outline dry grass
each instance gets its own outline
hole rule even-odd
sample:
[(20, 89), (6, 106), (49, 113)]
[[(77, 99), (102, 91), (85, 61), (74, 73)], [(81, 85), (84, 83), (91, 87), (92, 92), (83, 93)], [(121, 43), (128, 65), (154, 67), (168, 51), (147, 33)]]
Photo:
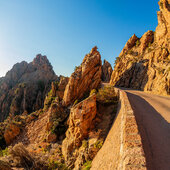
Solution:
[(37, 157), (29, 152), (24, 146), (22, 143), (19, 143), (14, 146), (14, 147), (9, 149), (9, 153), (11, 157), (12, 155), (13, 160), (17, 160), (19, 165), (23, 168), (27, 170), (38, 169), (47, 169), (47, 166), (45, 160), (42, 160), (43, 156), (39, 157)]
[(99, 90), (96, 97), (97, 97), (97, 101), (100, 103), (107, 104), (112, 104), (117, 103), (117, 96), (115, 92), (115, 90), (113, 86), (108, 86), (110, 85), (106, 86), (100, 89)]
[(3, 170), (12, 170), (10, 164), (7, 162), (0, 160), (0, 169)]
[(31, 168), (35, 167), (35, 162), (33, 158), (33, 156), (31, 156), (31, 154), (27, 151), (22, 143), (18, 143), (20, 144), (17, 144), (12, 148), (9, 149), (9, 152), (11, 156), (15, 159), (16, 159), (20, 162), (21, 166), (27, 169), (31, 169)]

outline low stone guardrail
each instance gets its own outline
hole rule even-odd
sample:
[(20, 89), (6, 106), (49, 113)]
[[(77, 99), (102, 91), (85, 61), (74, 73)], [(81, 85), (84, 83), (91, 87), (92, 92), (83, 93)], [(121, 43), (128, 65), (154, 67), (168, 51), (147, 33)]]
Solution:
[(140, 136), (137, 124), (134, 113), (129, 102), (127, 95), (123, 90), (116, 89), (117, 94), (118, 92), (119, 98), (119, 102), (118, 106), (117, 115), (110, 130), (101, 150), (98, 152), (96, 156), (92, 162), (92, 165), (91, 170), (142, 170), (147, 169), (146, 166), (146, 161), (143, 149), (142, 144), (141, 136)]

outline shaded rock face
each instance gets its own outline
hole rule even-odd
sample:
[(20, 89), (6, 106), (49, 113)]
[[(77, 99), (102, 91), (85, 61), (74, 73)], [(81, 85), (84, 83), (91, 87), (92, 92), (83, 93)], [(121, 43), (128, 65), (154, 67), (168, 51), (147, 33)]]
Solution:
[(59, 100), (62, 100), (63, 98), (65, 89), (67, 84), (68, 84), (69, 78), (67, 77), (60, 76), (60, 80), (58, 84), (57, 84), (53, 82), (52, 85), (52, 90), (53, 96), (58, 96)]
[(158, 13), (158, 25), (156, 29), (155, 33), (151, 31), (146, 32), (141, 38), (137, 38), (134, 34), (125, 46), (120, 55), (116, 60), (114, 70), (111, 77), (110, 83), (117, 86), (132, 88), (147, 91), (151, 91), (152, 93), (166, 95), (170, 95), (170, 54), (169, 56), (170, 46), (169, 38), (170, 36), (170, 25), (169, 27), (170, 19), (170, 0), (161, 0), (159, 3), (160, 7), (160, 11)]
[(64, 94), (63, 101), (64, 105), (68, 106), (69, 105), (73, 103), (76, 99), (82, 99), (85, 94), (90, 92), (91, 89), (95, 89), (96, 88), (100, 85), (101, 81), (101, 67), (102, 65), (100, 53), (97, 51), (97, 47), (94, 47), (89, 54), (86, 55), (83, 60), (82, 64), (78, 67), (77, 66), (75, 70), (72, 74), (66, 87)]
[(16, 114), (20, 114), (24, 112), (25, 111), (29, 113), (30, 113), (43, 107), (44, 99), (46, 95), (50, 88), (51, 82), (57, 79), (57, 77), (54, 72), (53, 69), (46, 56), (42, 56), (41, 54), (37, 55), (33, 62), (29, 63), (28, 63), (24, 61), (20, 63), (15, 64), (11, 70), (7, 73), (5, 77), (1, 78), (0, 79), (0, 121), (4, 120), (9, 114), (9, 113)]
[(46, 97), (44, 102), (44, 106), (43, 111), (47, 113), (48, 115), (46, 127), (47, 132), (48, 130), (47, 142), (55, 142), (58, 140), (63, 140), (63, 139), (65, 136), (65, 132), (67, 127), (66, 122), (67, 119), (69, 114), (69, 109), (68, 109), (62, 105), (62, 101), (64, 93), (64, 91), (69, 79), (66, 77), (60, 76), (60, 81), (58, 81), (52, 82), (51, 89), (47, 96)]
[(102, 66), (102, 81), (105, 82), (109, 82), (111, 77), (112, 72), (113, 70), (112, 71), (112, 66), (111, 65), (108, 61), (104, 60), (104, 62)]

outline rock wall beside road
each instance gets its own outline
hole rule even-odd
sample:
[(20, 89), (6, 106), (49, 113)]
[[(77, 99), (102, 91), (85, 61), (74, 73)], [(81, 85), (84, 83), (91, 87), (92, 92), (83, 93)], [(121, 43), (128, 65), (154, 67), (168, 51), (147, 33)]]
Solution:
[(147, 31), (143, 36), (139, 38), (134, 34), (128, 41), (117, 59), (116, 57), (114, 70), (111, 77), (110, 83), (115, 86), (119, 87), (123, 87), (136, 89), (149, 92), (160, 95), (164, 95), (166, 96), (170, 95), (170, 37), (170, 0), (160, 0), (159, 4), (160, 6), (160, 10), (157, 14), (158, 18), (158, 25), (155, 31)]

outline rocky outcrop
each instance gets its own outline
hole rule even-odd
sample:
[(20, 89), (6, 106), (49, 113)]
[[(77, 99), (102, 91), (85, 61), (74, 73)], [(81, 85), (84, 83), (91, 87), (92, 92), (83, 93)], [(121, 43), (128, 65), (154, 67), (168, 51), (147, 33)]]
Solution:
[(55, 142), (64, 138), (65, 137), (65, 133), (67, 125), (66, 126), (66, 121), (68, 117), (69, 113), (67, 109), (68, 108), (64, 108), (61, 103), (57, 100), (54, 100), (51, 105), (47, 112), (48, 114), (46, 129), (49, 133), (47, 139), (48, 142)]
[(62, 100), (63, 98), (65, 89), (67, 84), (68, 84), (69, 78), (67, 77), (60, 76), (59, 79), (60, 77), (60, 81), (56, 83), (54, 81), (52, 84), (52, 90), (53, 96), (58, 96), (59, 100)]
[(9, 114), (9, 113), (16, 114), (22, 114), (24, 111), (30, 113), (43, 107), (44, 99), (50, 88), (51, 82), (58, 79), (53, 70), (53, 69), (46, 56), (39, 55), (35, 56), (37, 57), (30, 63), (28, 63), (24, 61), (13, 66), (13, 68), (7, 73), (5, 77), (0, 79), (0, 121), (4, 120)]
[(5, 140), (7, 145), (11, 144), (17, 135), (19, 135), (20, 131), (20, 128), (16, 125), (12, 123), (6, 127), (4, 135)]
[(112, 71), (112, 66), (111, 65), (108, 61), (104, 60), (104, 62), (102, 66), (102, 81), (105, 82), (109, 82), (111, 77), (112, 72), (113, 70)]
[(160, 11), (157, 12), (158, 18), (158, 26), (157, 26), (155, 34), (156, 42), (160, 45), (166, 44), (165, 40), (168, 41), (170, 40), (168, 40), (170, 36), (170, 18), (169, 20), (170, 16), (170, 1), (168, 0), (161, 0), (159, 1)]
[(153, 31), (149, 31), (147, 32), (141, 37), (139, 41), (140, 43), (138, 50), (139, 55), (140, 54), (144, 54), (143, 53), (146, 49), (146, 48), (151, 45), (148, 44), (152, 44), (154, 39), (154, 32)]
[(74, 157), (73, 155), (77, 153), (78, 155), (78, 151), (76, 149), (80, 148), (81, 144), (82, 146), (82, 142), (85, 138), (87, 139), (89, 135), (90, 130), (93, 128), (94, 128), (93, 120), (95, 117), (97, 112), (96, 101), (96, 95), (92, 95), (92, 96), (81, 102), (72, 108), (70, 113), (69, 120), (69, 127), (66, 133), (66, 137), (62, 145), (62, 152), (64, 156), (66, 161), (67, 161), (68, 165), (72, 165), (74, 162), (76, 158), (76, 156)]
[(106, 137), (115, 116), (115, 112), (117, 105), (117, 94), (116, 94), (113, 86), (108, 86), (107, 87), (105, 83), (102, 88), (97, 91), (99, 92), (92, 93), (94, 90), (91, 92), (89, 97), (77, 104), (72, 106), (70, 113), (68, 121), (68, 128), (66, 132), (66, 137), (62, 143), (62, 152), (65, 159), (65, 162), (69, 168), (77, 170), (84, 168), (84, 163), (90, 162), (101, 148), (104, 140)]
[(121, 56), (129, 50), (135, 45), (137, 40), (138, 40), (138, 37), (134, 34), (127, 42), (125, 45), (125, 46), (121, 52), (120, 55)]
[(75, 68), (75, 70), (72, 74), (66, 87), (64, 94), (63, 101), (64, 105), (68, 106), (69, 105), (73, 103), (76, 99), (82, 99), (85, 94), (90, 92), (91, 89), (95, 89), (96, 88), (100, 85), (101, 81), (101, 66), (102, 66), (100, 53), (97, 51), (97, 47), (94, 47), (91, 51), (90, 53), (85, 56), (81, 65)]
[(158, 13), (158, 25), (155, 32), (151, 31), (146, 32), (141, 38), (138, 38), (134, 35), (131, 37), (125, 46), (120, 55), (116, 60), (114, 70), (112, 74), (110, 83), (117, 86), (139, 89), (146, 91), (151, 91), (152, 93), (166, 95), (170, 95), (170, 57), (169, 53), (170, 49), (169, 41), (170, 33), (170, 25), (169, 27), (170, 19), (170, 8), (169, 10), (170, 1), (166, 0), (161, 0), (159, 3), (160, 7), (160, 11)]

